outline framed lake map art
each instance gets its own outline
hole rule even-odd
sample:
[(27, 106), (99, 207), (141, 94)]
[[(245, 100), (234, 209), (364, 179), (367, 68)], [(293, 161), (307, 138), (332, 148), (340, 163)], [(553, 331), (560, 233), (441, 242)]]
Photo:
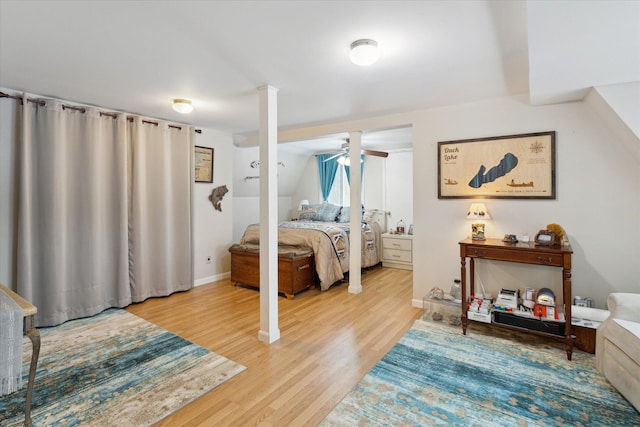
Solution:
[(555, 199), (555, 157), (556, 131), (463, 140), (438, 142), (438, 199), (462, 198)]

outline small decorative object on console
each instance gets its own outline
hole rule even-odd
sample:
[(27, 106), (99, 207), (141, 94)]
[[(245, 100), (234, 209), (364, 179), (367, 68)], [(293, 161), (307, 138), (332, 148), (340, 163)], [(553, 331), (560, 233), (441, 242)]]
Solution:
[(540, 230), (535, 237), (535, 245), (540, 246), (553, 246), (555, 243), (555, 232), (547, 230)]
[(503, 242), (510, 243), (517, 243), (518, 241), (516, 235), (512, 234), (505, 234), (504, 239), (503, 237)]
[(555, 244), (558, 245), (562, 245), (566, 241), (567, 245), (569, 243), (567, 234), (566, 233), (564, 229), (558, 224), (553, 223), (547, 225), (547, 230), (552, 231), (555, 233)]

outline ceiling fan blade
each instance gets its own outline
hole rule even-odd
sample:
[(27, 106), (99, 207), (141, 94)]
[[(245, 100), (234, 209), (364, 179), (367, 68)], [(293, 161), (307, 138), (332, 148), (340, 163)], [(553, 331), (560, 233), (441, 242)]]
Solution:
[(368, 150), (364, 149), (363, 151), (362, 149), (362, 153), (366, 155), (376, 156), (385, 158), (388, 157), (388, 153), (386, 152), (379, 151), (373, 150)]
[(326, 162), (335, 158), (341, 156), (345, 154), (344, 152), (339, 152), (341, 153), (338, 153), (328, 158), (323, 160), (323, 162)]

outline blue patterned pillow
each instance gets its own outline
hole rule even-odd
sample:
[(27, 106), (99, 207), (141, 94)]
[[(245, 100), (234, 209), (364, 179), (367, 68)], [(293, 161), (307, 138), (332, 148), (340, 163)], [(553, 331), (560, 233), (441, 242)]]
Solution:
[(330, 203), (324, 203), (321, 207), (317, 214), (315, 219), (316, 221), (331, 222), (335, 222), (340, 214), (341, 207)]
[(342, 223), (346, 223), (350, 222), (350, 207), (346, 206), (342, 207), (337, 222)]

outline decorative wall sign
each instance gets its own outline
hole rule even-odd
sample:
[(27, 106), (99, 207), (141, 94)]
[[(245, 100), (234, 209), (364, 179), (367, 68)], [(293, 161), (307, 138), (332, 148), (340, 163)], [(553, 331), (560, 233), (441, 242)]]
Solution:
[(222, 185), (213, 189), (211, 193), (208, 198), (211, 203), (212, 203), (215, 210), (222, 211), (221, 206), (221, 202), (224, 196), (229, 191), (226, 185)]
[(438, 142), (438, 198), (516, 198), (539, 199), (555, 199), (555, 131), (443, 142)]
[(214, 152), (213, 148), (199, 146), (195, 146), (194, 155), (195, 182), (213, 183), (213, 166)]

